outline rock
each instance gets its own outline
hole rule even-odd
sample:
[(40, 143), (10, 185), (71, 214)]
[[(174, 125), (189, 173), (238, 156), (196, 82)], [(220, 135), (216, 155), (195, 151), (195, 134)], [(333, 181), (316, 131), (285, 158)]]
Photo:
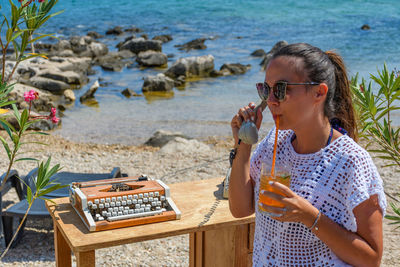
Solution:
[(159, 150), (159, 153), (172, 154), (181, 153), (185, 154), (202, 153), (210, 152), (211, 150), (209, 146), (196, 140), (192, 139), (193, 140), (188, 140), (180, 137), (176, 137), (170, 141)]
[[(40, 43), (36, 42), (35, 44), (34, 42), (34, 48), (37, 50), (34, 52), (39, 53), (37, 52), (42, 52), (51, 50), (51, 49), (53, 45), (51, 44), (44, 43)], [(27, 47), (30, 48), (30, 46)]]
[(147, 51), (143, 52), (140, 52), (137, 57), (136, 60), (139, 64), (140, 65), (148, 67), (161, 66), (166, 65), (168, 60), (166, 55), (165, 54), (161, 52), (151, 51)]
[(117, 54), (120, 58), (125, 59), (131, 58), (135, 57), (135, 54), (128, 50), (120, 50), (122, 51), (118, 51)]
[[(15, 73), (17, 73), (19, 77), (23, 78), (24, 79), (28, 79), (36, 75), (39, 71), (39, 69), (28, 65), (20, 64), (19, 64), (17, 68)], [(18, 79), (16, 78), (18, 77), (14, 76), (15, 79)]]
[(111, 29), (109, 29), (106, 31), (106, 35), (119, 35), (123, 34), (122, 28), (119, 26), (117, 26)]
[(156, 147), (161, 147), (165, 145), (170, 141), (177, 137), (188, 139), (190, 138), (184, 135), (180, 132), (173, 132), (162, 130), (157, 130), (144, 144), (146, 145)]
[(64, 99), (68, 102), (74, 102), (76, 99), (76, 97), (74, 93), (71, 89), (68, 89), (64, 91)]
[(135, 35), (131, 35), (131, 36), (125, 38), (125, 40), (120, 42), (116, 45), (116, 48), (120, 48), (123, 44), (133, 39), (136, 39), (136, 36)]
[(104, 36), (94, 31), (89, 31), (87, 34), (87, 36), (89, 36), (95, 39), (103, 38)]
[[(56, 67), (62, 71), (66, 71), (70, 70), (72, 71), (85, 73), (90, 69), (91, 65), (92, 59), (88, 57), (76, 58), (78, 57), (73, 57), (71, 58), (66, 58), (66, 60), (61, 63), (57, 64), (53, 62), (55, 68)], [(50, 64), (48, 67), (51, 68)]]
[(152, 40), (158, 40), (162, 42), (162, 43), (166, 43), (172, 40), (173, 40), (172, 36), (167, 34), (165, 35), (159, 35), (152, 38)]
[(82, 56), (90, 56), (92, 55), (87, 55), (90, 51), (88, 48), (88, 43), (89, 45), (92, 39), (88, 36), (80, 37), (82, 36), (72, 36), (70, 39), (71, 49), (74, 53), (79, 55)]
[(94, 83), (85, 94), (80, 97), (80, 101), (83, 102), (86, 100), (91, 99), (89, 98), (94, 98), (94, 95), (97, 90), (99, 87), (99, 82), (96, 80)]
[(168, 77), (161, 73), (160, 73), (155, 76), (147, 76), (144, 80), (144, 81), (142, 89), (143, 92), (156, 91), (164, 91), (164, 92), (173, 90), (174, 85), (174, 81)]
[(175, 87), (181, 87), (185, 85), (186, 81), (185, 76), (182, 75), (178, 77), (174, 80), (174, 83)]
[(250, 54), (252, 55), (250, 56), (258, 57), (262, 57), (266, 55), (266, 52), (262, 49), (258, 49), (256, 50)]
[(223, 64), (220, 69), (220, 70), (224, 76), (230, 75), (234, 75), (243, 74), (247, 72), (251, 67), (251, 65), (250, 64), (246, 65), (243, 65), (239, 63), (234, 63), (232, 64)]
[[(58, 124), (54, 124), (49, 120), (41, 120), (39, 121), (34, 123), (29, 127), (28, 128), (29, 130), (42, 131), (48, 131), (55, 128)], [(9, 114), (10, 112), (4, 114), (0, 114), (0, 118), (3, 118), (15, 128), (18, 130), (19, 126), (17, 121), (14, 115)], [(39, 116), (43, 115), (46, 116), (49, 114), (40, 114), (36, 112), (32, 111), (31, 110), (31, 115), (34, 116)], [(19, 110), (20, 114), (24, 110)], [(3, 128), (0, 124), (0, 129), (4, 129)]]
[(110, 53), (97, 59), (97, 63), (105, 70), (110, 71), (121, 71), (122, 69), (126, 64), (125, 62), (121, 61), (121, 60), (120, 56), (116, 53)]
[(94, 56), (97, 57), (105, 55), (109, 52), (108, 51), (107, 45), (106, 45), (102, 43), (96, 42), (92, 42), (89, 46), (89, 48), (93, 53)]
[(41, 111), (50, 112), (51, 107), (55, 106), (54, 102), (57, 102), (59, 99), (59, 97), (52, 94), (50, 92), (19, 83), (15, 83), (13, 89), (9, 95), (9, 100), (13, 100), (16, 101), (16, 104), (19, 109), (29, 108), (28, 104), (24, 100), (24, 93), (30, 90), (34, 90), (39, 93), (39, 99), (32, 102), (32, 109), (36, 111)]
[(61, 71), (57, 69), (53, 68), (51, 69), (43, 70), (37, 74), (38, 76), (55, 80), (65, 82), (63, 83), (71, 84), (80, 85), (87, 82), (87, 80), (85, 79), (79, 74), (75, 72), (71, 71)]
[(222, 71), (218, 70), (212, 70), (209, 75), (214, 78), (217, 77), (222, 76), (224, 75)]
[(206, 77), (210, 76), (210, 72), (214, 69), (214, 57), (211, 55), (204, 55), (206, 56), (193, 57), (181, 58), (172, 65), (165, 73), (170, 78), (175, 79), (180, 76), (189, 77)]
[(143, 30), (139, 28), (135, 27), (131, 27), (126, 29), (123, 31), (128, 32), (135, 32), (136, 33), (143, 32)]
[(23, 79), (20, 79), (20, 82), (27, 85), (30, 85), (37, 88), (52, 92), (53, 93), (58, 95), (62, 94), (64, 90), (68, 89), (71, 87), (66, 83), (64, 82), (51, 79), (37, 76), (35, 76), (27, 80)]
[(52, 46), (52, 50), (60, 51), (65, 50), (71, 50), (72, 48), (71, 43), (67, 40), (60, 40), (58, 43)]
[(361, 30), (370, 30), (371, 28), (368, 24), (364, 24), (363, 26), (362, 24)]
[(52, 53), (53, 55), (55, 54), (60, 57), (74, 57), (77, 55), (71, 50), (64, 50), (56, 53)]
[(194, 40), (193, 40), (187, 43), (180, 45), (175, 45), (176, 48), (177, 46), (179, 50), (182, 50), (189, 51), (193, 49), (199, 50), (201, 49), (205, 49), (208, 47), (203, 43), (209, 38), (199, 38)]
[(273, 47), (264, 57), (261, 63), (260, 64), (264, 70), (265, 70), (274, 53), (278, 51), (280, 49), (289, 44), (285, 41), (278, 41)]
[(130, 98), (132, 96), (143, 96), (140, 94), (138, 94), (134, 91), (128, 88), (125, 89), (121, 92), (125, 97)]
[(128, 41), (123, 44), (119, 49), (120, 50), (129, 50), (132, 52), (136, 54), (149, 50), (158, 51), (162, 52), (162, 45), (161, 41), (155, 40), (145, 40), (142, 38), (137, 38)]

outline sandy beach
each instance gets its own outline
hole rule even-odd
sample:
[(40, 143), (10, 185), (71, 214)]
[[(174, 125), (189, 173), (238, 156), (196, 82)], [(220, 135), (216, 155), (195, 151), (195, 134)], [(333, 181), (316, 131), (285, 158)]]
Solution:
[[(42, 152), (27, 152), (24, 156), (33, 156), (42, 160), (51, 155), (53, 164), (60, 163), (65, 171), (90, 173), (99, 172), (110, 172), (114, 166), (119, 166), (123, 172), (132, 176), (142, 174), (163, 180), (166, 184), (194, 180), (215, 178), (224, 176), (228, 167), (228, 155), (231, 144), (231, 138), (211, 137), (202, 141), (211, 148), (211, 152), (169, 154), (161, 152), (158, 148), (142, 146), (107, 145), (99, 144), (77, 143), (69, 141), (57, 136), (40, 136), (40, 141), (49, 144), (45, 147), (36, 145), (23, 148), (24, 151), (34, 151), (41, 148)], [(189, 239), (188, 235), (181, 236), (114, 247), (96, 251), (96, 266), (159, 266), (161, 262), (163, 266), (189, 266)], [(10, 250), (2, 262), (1, 266), (55, 266), (52, 223), (50, 219), (28, 220), (22, 242), (15, 248)], [(389, 221), (384, 219), (384, 251), (382, 266), (400, 266), (400, 230), (394, 230), (394, 226), (388, 225)], [(393, 193), (400, 191), (398, 184), (400, 177), (399, 172), (395, 172), (395, 168), (380, 168), (386, 163), (381, 160), (374, 158), (385, 184), (386, 192)], [(36, 164), (32, 162), (19, 162), (13, 166), (22, 175), (26, 175)], [(12, 189), (3, 199), (3, 209), (18, 200)], [(0, 165), (0, 170), (6, 170), (7, 160), (1, 160)], [(4, 240), (1, 235), (0, 244), (0, 250), (4, 251)], [(3, 148), (0, 153), (1, 159), (7, 159)], [(76, 260), (73, 256), (73, 265)], [(0, 132), (3, 137), (5, 132)]]

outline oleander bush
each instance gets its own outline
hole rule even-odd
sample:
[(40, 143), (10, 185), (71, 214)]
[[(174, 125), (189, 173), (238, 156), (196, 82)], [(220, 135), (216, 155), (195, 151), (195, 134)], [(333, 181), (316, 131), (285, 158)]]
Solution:
[[(396, 166), (396, 171), (400, 172), (400, 127), (393, 125), (393, 113), (400, 113), (400, 72), (394, 70), (390, 72), (385, 63), (382, 71), (378, 70), (378, 76), (370, 75), (371, 82), (368, 82), (364, 79), (358, 84), (358, 75), (352, 78), (351, 85), (355, 107), (359, 117), (359, 131), (360, 137), (367, 143), (366, 148), (369, 152), (373, 152), (380, 158), (389, 163), (383, 167)], [(392, 220), (391, 224), (400, 224), (400, 200), (399, 202), (400, 193), (395, 196), (386, 193), (392, 201), (390, 205), (395, 215), (387, 215), (386, 219)]]
[[(0, 186), (0, 193), (6, 183), (10, 172), (14, 163), (20, 161), (28, 161), (32, 160), (37, 161), (37, 159), (23, 157), (20, 150), (22, 146), (31, 143), (40, 143), (38, 142), (28, 142), (24, 141), (24, 136), (32, 134), (47, 134), (42, 132), (29, 132), (28, 130), (31, 125), (39, 120), (48, 119), (57, 124), (59, 120), (56, 116), (56, 109), (52, 108), (49, 115), (31, 115), (32, 102), (39, 98), (39, 94), (34, 89), (24, 93), (25, 101), (29, 103), (29, 109), (18, 110), (14, 101), (9, 101), (9, 97), (10, 93), (13, 89), (13, 84), (9, 83), (20, 62), (37, 56), (46, 57), (42, 54), (34, 53), (34, 43), (39, 40), (46, 37), (51, 37), (51, 35), (37, 33), (37, 31), (46, 21), (60, 12), (50, 14), (50, 12), (58, 0), (37, 0), (37, 4), (34, 0), (9, 0), (10, 16), (1, 14), (0, 25), (0, 45), (2, 57), (1, 56), (0, 91), (0, 125), (6, 133), (6, 138), (0, 136), (0, 140), (8, 158), (1, 160), (8, 160), (8, 166), (7, 170), (1, 170), (1, 173), (6, 172)], [(38, 198), (45, 199), (45, 195), (64, 186), (49, 178), (60, 170), (60, 164), (50, 166), (51, 157), (45, 162), (38, 162), (38, 174), (34, 182), (37, 191), (33, 191), (27, 184), (27, 199), (29, 206), (21, 222), (10, 243), (5, 250), (1, 253), (0, 260), (5, 256), (17, 234), (25, 220), (34, 201)], [(14, 51), (16, 60), (9, 72), (6, 72), (6, 53), (10, 47)], [(17, 125), (13, 125), (9, 122), (8, 117), (14, 117)], [(25, 53), (29, 44), (32, 48), (31, 53)], [(1, 13), (3, 6), (0, 6), (0, 13)]]

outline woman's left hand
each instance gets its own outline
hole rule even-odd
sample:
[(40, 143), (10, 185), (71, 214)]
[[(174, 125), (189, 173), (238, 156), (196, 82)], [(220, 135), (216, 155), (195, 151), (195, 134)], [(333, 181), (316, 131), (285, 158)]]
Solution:
[(267, 197), (275, 200), (283, 204), (285, 208), (280, 208), (263, 204), (264, 203), (259, 202), (259, 204), (262, 208), (268, 212), (278, 215), (279, 216), (272, 216), (273, 219), (283, 222), (299, 222), (303, 223), (306, 227), (310, 228), (314, 222), (316, 218), (318, 213), (318, 209), (305, 199), (299, 196), (288, 187), (278, 182), (270, 182), (270, 186), (282, 192), (284, 196), (271, 192), (263, 190), (261, 193)]

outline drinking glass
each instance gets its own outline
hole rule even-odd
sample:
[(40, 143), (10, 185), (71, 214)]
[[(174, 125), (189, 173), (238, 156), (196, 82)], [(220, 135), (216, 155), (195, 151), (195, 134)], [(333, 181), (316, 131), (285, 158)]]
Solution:
[[(261, 190), (277, 193), (276, 194), (284, 195), (282, 192), (272, 187), (268, 182), (271, 181), (278, 182), (290, 188), (290, 183), (291, 177), (290, 168), (285, 164), (277, 162), (276, 166), (275, 164), (274, 174), (275, 175), (271, 176), (271, 163), (262, 162), (261, 168), (260, 179), (260, 187), (259, 202), (267, 205), (275, 207), (284, 208), (284, 206), (282, 203), (275, 200), (267, 197), (261, 194)], [(269, 215), (275, 215), (268, 212), (262, 207), (258, 206), (261, 211), (269, 213)]]

